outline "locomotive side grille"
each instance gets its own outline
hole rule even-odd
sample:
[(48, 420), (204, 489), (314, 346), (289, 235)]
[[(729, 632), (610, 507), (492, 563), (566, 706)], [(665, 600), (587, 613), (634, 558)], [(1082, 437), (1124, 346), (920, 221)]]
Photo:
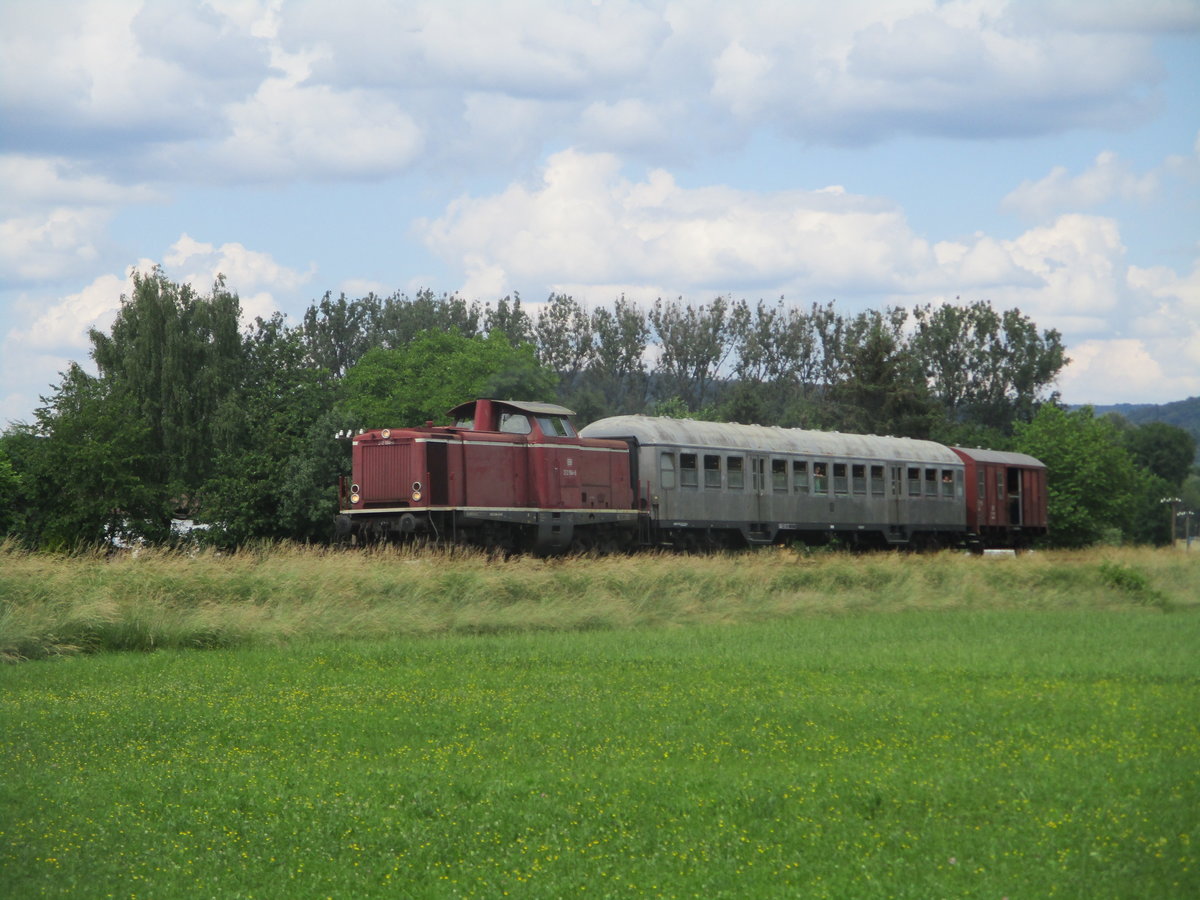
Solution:
[(360, 480), (364, 505), (392, 505), (402, 501), (408, 501), (414, 480), (421, 480), (418, 476), (413, 474), (413, 461), (414, 445), (410, 443), (396, 444), (362, 446)]

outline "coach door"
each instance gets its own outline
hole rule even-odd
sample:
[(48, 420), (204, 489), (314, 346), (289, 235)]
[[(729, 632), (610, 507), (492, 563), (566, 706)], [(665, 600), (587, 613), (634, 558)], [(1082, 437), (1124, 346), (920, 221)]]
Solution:
[(751, 469), (751, 483), (753, 495), (752, 505), (754, 520), (759, 523), (764, 523), (771, 519), (767, 477), (766, 475), (768, 462), (766, 457), (758, 456), (750, 456), (749, 461)]
[(904, 525), (907, 519), (905, 512), (905, 495), (906, 487), (904, 467), (896, 465), (888, 466), (889, 476), (888, 501), (888, 539), (892, 540), (904, 537)]
[(659, 451), (658, 456), (658, 491), (652, 499), (657, 516), (661, 520), (672, 518), (675, 514), (677, 483), (677, 463), (676, 454), (672, 451)]

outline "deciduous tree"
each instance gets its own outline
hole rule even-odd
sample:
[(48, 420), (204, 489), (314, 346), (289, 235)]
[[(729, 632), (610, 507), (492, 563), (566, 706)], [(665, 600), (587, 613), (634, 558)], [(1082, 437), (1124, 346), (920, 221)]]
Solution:
[(1015, 448), (1041, 460), (1048, 467), (1048, 493), (1051, 540), (1057, 545), (1078, 547), (1096, 543), (1109, 531), (1125, 534), (1136, 507), (1142, 475), (1121, 444), (1116, 427), (1110, 420), (1095, 417), (1091, 407), (1068, 411), (1054, 404), (1044, 404), (1030, 421), (1016, 424)]

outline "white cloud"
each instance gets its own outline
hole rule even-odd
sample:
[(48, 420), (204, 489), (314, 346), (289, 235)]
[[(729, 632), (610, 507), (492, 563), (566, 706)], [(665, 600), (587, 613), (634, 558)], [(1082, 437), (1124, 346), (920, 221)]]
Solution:
[(1182, 367), (1163, 354), (1168, 348), (1161, 344), (1150, 344), (1138, 338), (1104, 339), (1088, 340), (1069, 348), (1070, 363), (1059, 377), (1058, 384), (1061, 393), (1077, 402), (1093, 402), (1102, 404), (1147, 402), (1147, 398), (1168, 397), (1184, 397), (1200, 395), (1200, 378), (1194, 366)]
[(69, 294), (50, 306), (41, 308), (27, 328), (15, 330), (9, 334), (7, 341), (41, 351), (72, 352), (81, 355), (89, 348), (88, 331), (93, 328), (104, 330), (110, 327), (120, 307), (122, 297), (132, 291), (132, 274), (135, 268), (143, 274), (151, 271), (154, 264), (144, 259), (137, 267), (131, 267), (124, 278), (109, 274), (99, 276), (77, 293)]
[(8, 123), (22, 126), (19, 133), (28, 141), (55, 145), (64, 153), (86, 142), (93, 150), (115, 143), (127, 146), (184, 136), (201, 139), (207, 132), (216, 108), (242, 95), (266, 74), (266, 53), (255, 48), (258, 39), (236, 33), (201, 3), (142, 4), (139, 0), (82, 0), (69, 3), (5, 3), (0, 14), (0, 107)]
[(1025, 5), (996, 1), (931, 4), (926, 0), (879, 0), (850, 4), (696, 1), (683, 4), (610, 0), (591, 4), (532, 4), (518, 0), (392, 3), (315, 0), (307, 3), (78, 0), (67, 4), (9, 3), (0, 10), (0, 114), (36, 152), (77, 153), (80, 146), (103, 150), (113, 168), (190, 177), (217, 172), (234, 179), (378, 177), (425, 164), (439, 171), (448, 160), (534, 159), (548, 139), (599, 150), (635, 150), (658, 162), (684, 157), (698, 145), (719, 147), (747, 140), (758, 129), (780, 129), (808, 143), (872, 143), (896, 134), (1013, 135), (1057, 133), (1072, 127), (1126, 126), (1151, 110), (1159, 72), (1147, 34), (1176, 29), (1196, 18), (1177, 4), (1128, 6), (1116, 22), (1081, 24), (1078, 16), (1033, 14)]
[(1154, 171), (1138, 176), (1112, 151), (1104, 151), (1098, 155), (1091, 167), (1078, 175), (1072, 177), (1064, 166), (1056, 166), (1048, 175), (1037, 181), (1025, 181), (1002, 200), (1002, 207), (1032, 219), (1041, 219), (1058, 212), (1088, 210), (1103, 204), (1111, 199), (1135, 200), (1144, 201), (1150, 199), (1158, 190), (1159, 178)]
[(35, 209), (44, 209), (67, 205), (75, 207), (112, 207), (120, 204), (153, 202), (161, 198), (157, 192), (143, 185), (122, 185), (102, 176), (87, 172), (79, 164), (61, 157), (39, 157), (17, 154), (0, 155), (0, 184), (5, 185), (0, 197), (0, 215), (10, 215)]
[(302, 272), (280, 264), (270, 254), (249, 249), (236, 241), (219, 245), (198, 241), (184, 232), (163, 257), (169, 277), (190, 285), (199, 292), (208, 293), (219, 274), (224, 276), (227, 289), (239, 293), (244, 320), (251, 321), (257, 316), (267, 317), (279, 309), (277, 295), (292, 296), (316, 275), (315, 263)]
[[(227, 109), (228, 135), (211, 154), (221, 171), (258, 181), (288, 180), (299, 177), (351, 177), (378, 176), (407, 168), (421, 149), (423, 141), (422, 131), (412, 118), (385, 97), (363, 90), (336, 91), (328, 87), (295, 85), (288, 79), (271, 79), (263, 83), (253, 97)], [(194, 161), (203, 166), (203, 158)]]
[(19, 154), (0, 155), (0, 283), (25, 283), (71, 279), (93, 272), (110, 243), (106, 232), (114, 210), (123, 205), (159, 202), (161, 194), (144, 185), (120, 185), (103, 176), (92, 174), (77, 164), (62, 158), (41, 158)]
[(622, 177), (616, 156), (565, 151), (550, 157), (538, 186), (512, 185), (497, 196), (457, 199), (439, 220), (419, 224), (429, 246), (447, 259), (459, 260), (470, 275), (463, 292), (508, 290), (528, 282), (569, 283), (592, 281), (616, 284), (672, 284), (683, 290), (727, 290), (742, 286), (790, 284), (797, 288), (838, 284), (850, 291), (897, 288), (930, 264), (933, 250), (910, 230), (900, 209), (867, 198), (826, 191), (792, 191), (764, 194), (723, 187), (681, 189), (666, 171), (654, 170), (640, 183)]
[(0, 223), (0, 282), (16, 283), (59, 279), (65, 276), (77, 276), (93, 269), (100, 257), (98, 245), (104, 241), (110, 214), (104, 210), (56, 208), (45, 213), (7, 219)]

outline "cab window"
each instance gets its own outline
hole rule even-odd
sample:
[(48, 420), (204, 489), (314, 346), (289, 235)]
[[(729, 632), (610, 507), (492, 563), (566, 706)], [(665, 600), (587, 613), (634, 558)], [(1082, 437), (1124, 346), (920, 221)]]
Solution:
[(548, 437), (575, 437), (576, 433), (569, 419), (561, 416), (538, 416), (537, 421), (542, 433)]
[(513, 413), (503, 412), (500, 415), (499, 426), (499, 431), (503, 433), (516, 434), (529, 434), (532, 430), (528, 416), (520, 413)]

